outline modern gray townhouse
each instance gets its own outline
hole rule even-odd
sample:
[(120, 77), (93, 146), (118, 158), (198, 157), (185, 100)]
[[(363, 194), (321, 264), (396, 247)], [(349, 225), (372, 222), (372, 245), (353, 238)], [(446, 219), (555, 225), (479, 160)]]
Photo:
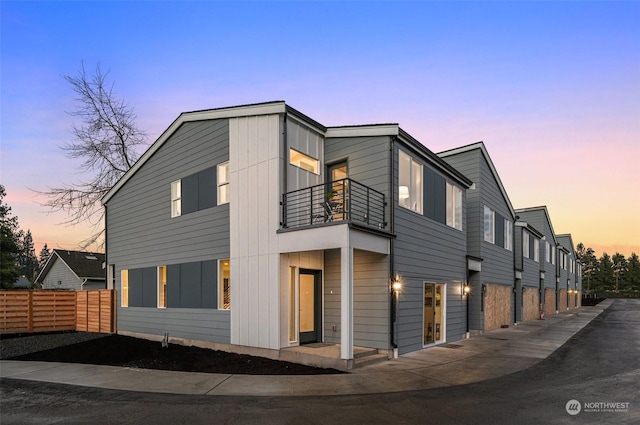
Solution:
[[(312, 364), (322, 364), (307, 348), (337, 345), (339, 354), (332, 366), (348, 370), (358, 363), (359, 353), (373, 353), (386, 358), (463, 338), (470, 329), (486, 330), (508, 324), (526, 315), (513, 307), (517, 273), (514, 258), (514, 224), (518, 219), (483, 144), (472, 145), (449, 155), (436, 155), (395, 124), (386, 124), (327, 127), (280, 101), (182, 113), (102, 200), (106, 210), (107, 281), (119, 293), (117, 332), (151, 339), (170, 338), (180, 342)], [(453, 161), (458, 155), (471, 155), (471, 169)], [(484, 224), (491, 223), (492, 242), (488, 242)]]

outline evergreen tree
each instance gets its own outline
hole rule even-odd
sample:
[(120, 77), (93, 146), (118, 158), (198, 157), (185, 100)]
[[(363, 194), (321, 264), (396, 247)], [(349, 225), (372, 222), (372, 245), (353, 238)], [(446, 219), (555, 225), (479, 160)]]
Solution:
[(611, 291), (615, 289), (614, 266), (612, 259), (605, 251), (601, 257), (598, 264), (599, 266), (598, 270), (596, 274), (597, 292), (605, 291)]
[(625, 282), (627, 286), (627, 290), (631, 295), (640, 296), (640, 261), (638, 255), (633, 252), (627, 261), (627, 267), (625, 275)]
[(577, 259), (582, 263), (582, 276), (583, 288), (586, 289), (586, 293), (589, 294), (592, 288), (591, 285), (595, 278), (599, 268), (598, 260), (593, 249), (589, 247), (585, 247), (583, 243), (579, 243), (576, 248), (576, 253)]
[(3, 200), (6, 194), (4, 186), (0, 184), (0, 286), (4, 289), (8, 289), (13, 287), (13, 283), (19, 278), (19, 272), (17, 262), (18, 256), (20, 252), (20, 233), (18, 225), (18, 217), (11, 217), (11, 207), (4, 203)]
[(39, 254), (39, 261), (38, 259), (39, 265), (38, 264), (39, 271), (41, 271), (44, 267), (51, 255), (51, 253), (49, 249), (47, 244), (45, 243)]
[(25, 276), (32, 284), (38, 272), (38, 261), (35, 253), (35, 249), (32, 236), (30, 230), (27, 230), (24, 234), (21, 241), (21, 251), (18, 258), (19, 268), (19, 272), (21, 276)]
[(627, 266), (626, 260), (624, 256), (617, 252), (612, 256), (613, 267), (614, 287), (616, 291), (623, 290), (625, 289), (625, 274)]

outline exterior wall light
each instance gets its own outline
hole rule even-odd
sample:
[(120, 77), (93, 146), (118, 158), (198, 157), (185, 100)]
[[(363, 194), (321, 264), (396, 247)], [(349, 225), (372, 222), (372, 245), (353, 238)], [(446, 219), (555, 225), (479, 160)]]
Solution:
[(400, 280), (396, 278), (396, 279), (393, 280), (391, 286), (393, 291), (395, 292), (399, 292), (402, 288), (402, 284)]
[(463, 288), (463, 292), (466, 296), (467, 295), (471, 292), (471, 288), (469, 284), (465, 284)]

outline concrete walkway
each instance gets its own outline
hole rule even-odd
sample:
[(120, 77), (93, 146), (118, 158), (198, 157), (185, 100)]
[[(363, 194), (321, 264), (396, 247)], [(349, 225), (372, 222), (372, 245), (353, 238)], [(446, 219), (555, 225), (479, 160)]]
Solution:
[(525, 322), (511, 328), (495, 330), (482, 335), (403, 355), (397, 359), (362, 367), (348, 374), (338, 375), (281, 376), (238, 375), (180, 372), (52, 362), (0, 361), (0, 377), (121, 390), (163, 393), (203, 395), (274, 396), (343, 395), (393, 392), (428, 389), (473, 383), (514, 373), (532, 366), (546, 358), (607, 308), (613, 301), (605, 300), (596, 306), (567, 311), (539, 320)]

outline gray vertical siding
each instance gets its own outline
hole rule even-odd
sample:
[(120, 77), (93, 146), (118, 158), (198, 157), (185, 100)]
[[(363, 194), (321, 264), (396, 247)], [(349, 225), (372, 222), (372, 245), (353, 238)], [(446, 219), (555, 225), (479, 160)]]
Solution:
[[(229, 159), (229, 128), (227, 119), (184, 123), (164, 144), (129, 180), (107, 203), (107, 232), (108, 262), (116, 266), (116, 288), (120, 289), (120, 271), (124, 270), (229, 258), (229, 204), (204, 209), (171, 219), (170, 192), (171, 182), (211, 168)], [(118, 307), (118, 330), (161, 335), (168, 331), (172, 336), (228, 343), (230, 339), (229, 311), (210, 309)]]

